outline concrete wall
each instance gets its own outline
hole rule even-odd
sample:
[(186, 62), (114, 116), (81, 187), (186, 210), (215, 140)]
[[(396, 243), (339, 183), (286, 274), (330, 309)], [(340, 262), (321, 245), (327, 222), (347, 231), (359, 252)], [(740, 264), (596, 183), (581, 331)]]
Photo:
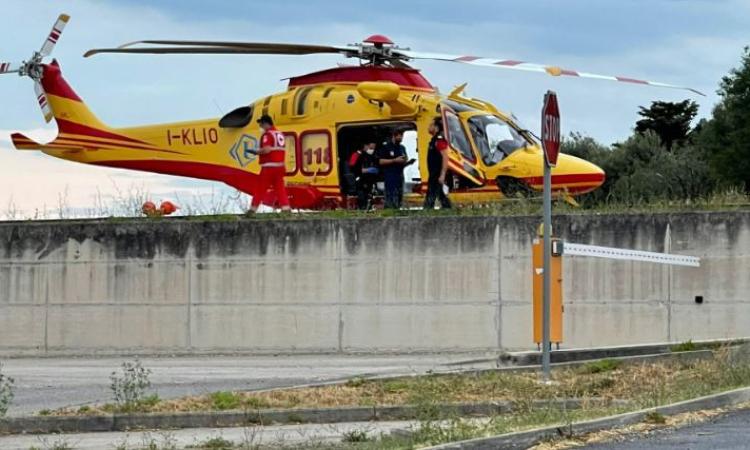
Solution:
[[(283, 221), (245, 220), (220, 221), (174, 220), (125, 222), (20, 222), (0, 224), (0, 354), (14, 354), (143, 352), (148, 353), (234, 351), (253, 352), (355, 352), (474, 351), (531, 348), (531, 277), (530, 244), (538, 219), (531, 217), (422, 217), (355, 220), (316, 219)], [(557, 216), (556, 232), (574, 242), (701, 256), (701, 269), (576, 257), (565, 260), (565, 347), (747, 336), (750, 324), (750, 212), (646, 215)], [(704, 304), (695, 304), (695, 295), (704, 295)]]

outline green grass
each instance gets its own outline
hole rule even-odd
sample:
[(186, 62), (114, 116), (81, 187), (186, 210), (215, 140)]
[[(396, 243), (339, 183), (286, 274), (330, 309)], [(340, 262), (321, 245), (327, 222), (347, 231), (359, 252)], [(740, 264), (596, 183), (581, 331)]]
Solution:
[(690, 340), (671, 346), (670, 349), (671, 352), (682, 352), (695, 351), (699, 349), (698, 345), (692, 342), (692, 340)]
[(221, 437), (214, 437), (193, 445), (192, 445), (187, 448), (193, 448), (205, 450), (231, 450), (237, 448), (233, 442), (228, 440)]
[(242, 399), (239, 395), (232, 392), (224, 391), (220, 391), (209, 394), (212, 404), (213, 409), (220, 410), (225, 410), (238, 409), (242, 403)]
[[(286, 221), (335, 219), (333, 220), (379, 218), (420, 217), (461, 217), (484, 216), (535, 216), (541, 214), (541, 197), (528, 199), (518, 198), (506, 199), (495, 203), (459, 206), (449, 210), (423, 210), (419, 209), (387, 210), (380, 209), (372, 211), (348, 210), (341, 209), (288, 214), (282, 213), (266, 213), (249, 216), (232, 214), (215, 214), (151, 218), (141, 217), (124, 217), (114, 216), (95, 220), (102, 220), (113, 223), (146, 223), (154, 220), (224, 222), (281, 220)], [(669, 213), (705, 211), (725, 211), (750, 210), (750, 196), (740, 192), (731, 190), (726, 192), (712, 194), (706, 197), (694, 199), (638, 201), (630, 203), (610, 202), (592, 204), (585, 198), (580, 199), (582, 205), (578, 208), (560, 200), (553, 202), (553, 213), (567, 215)], [(71, 223), (87, 219), (70, 219)]]
[[(121, 404), (115, 404), (111, 403), (103, 405), (101, 409), (106, 412), (113, 413), (127, 414), (136, 413), (147, 412), (151, 410), (162, 401), (158, 394), (151, 394), (138, 401)], [(89, 406), (86, 406), (84, 411), (78, 410), (81, 415), (97, 413), (97, 408)]]
[(584, 374), (593, 374), (614, 371), (622, 365), (622, 362), (618, 360), (608, 359), (603, 359), (601, 360), (593, 361), (583, 365), (578, 368), (578, 372)]
[(662, 424), (666, 423), (666, 417), (660, 413), (656, 411), (651, 411), (647, 413), (645, 418), (645, 422), (655, 424)]

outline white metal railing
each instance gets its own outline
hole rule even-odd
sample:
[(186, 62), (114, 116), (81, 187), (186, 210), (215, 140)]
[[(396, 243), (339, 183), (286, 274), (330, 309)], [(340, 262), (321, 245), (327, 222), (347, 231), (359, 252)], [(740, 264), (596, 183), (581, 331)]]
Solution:
[(679, 255), (635, 250), (581, 244), (564, 242), (563, 251), (563, 256), (578, 256), (595, 257), (620, 260), (624, 260), (639, 261), (682, 266), (696, 267), (700, 267), (700, 258), (692, 256)]

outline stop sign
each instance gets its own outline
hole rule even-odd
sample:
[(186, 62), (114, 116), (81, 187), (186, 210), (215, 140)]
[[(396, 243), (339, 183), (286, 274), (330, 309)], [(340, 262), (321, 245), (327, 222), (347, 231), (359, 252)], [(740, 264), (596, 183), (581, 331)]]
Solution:
[(550, 167), (555, 167), (558, 158), (560, 147), (560, 116), (556, 94), (552, 91), (548, 91), (545, 95), (542, 113), (542, 131), (541, 135), (543, 148), (546, 162)]

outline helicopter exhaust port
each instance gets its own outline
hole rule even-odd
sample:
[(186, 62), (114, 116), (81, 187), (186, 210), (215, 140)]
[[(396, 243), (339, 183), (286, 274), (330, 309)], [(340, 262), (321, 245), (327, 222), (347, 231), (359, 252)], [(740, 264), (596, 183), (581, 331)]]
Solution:
[(525, 181), (509, 176), (500, 176), (496, 178), (496, 184), (504, 196), (510, 198), (518, 197), (523, 198), (529, 198), (534, 196), (534, 191)]

